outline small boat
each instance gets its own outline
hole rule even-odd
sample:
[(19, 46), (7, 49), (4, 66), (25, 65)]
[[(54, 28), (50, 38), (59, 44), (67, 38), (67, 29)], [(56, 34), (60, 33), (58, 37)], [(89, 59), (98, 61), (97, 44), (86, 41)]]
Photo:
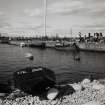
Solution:
[(25, 57), (29, 59), (30, 60), (34, 60), (34, 57), (31, 53), (27, 53)]
[(63, 43), (59, 42), (56, 42), (55, 45), (55, 47), (63, 47)]
[(29, 47), (36, 48), (44, 48), (42, 49), (46, 48), (46, 44), (43, 42), (39, 42), (41, 43), (33, 43), (29, 44)]
[(71, 46), (63, 46), (61, 47), (55, 47), (56, 50), (65, 51), (75, 50), (75, 47)]
[(55, 75), (53, 71), (47, 68), (38, 66), (39, 67), (29, 67), (19, 70), (15, 72), (14, 73), (13, 78), (15, 87), (25, 92), (29, 93), (34, 94), (42, 92), (45, 92), (47, 88), (50, 88), (54, 86), (56, 81)]
[(73, 53), (75, 62), (76, 61), (80, 61), (81, 59), (80, 54), (80, 50), (77, 46), (77, 48), (75, 47), (76, 48), (74, 52)]
[(78, 56), (74, 56), (74, 60), (79, 61), (80, 61), (80, 56), (76, 55)]
[(76, 51), (74, 50), (78, 51), (77, 50), (79, 51), (79, 48), (77, 44), (75, 43), (74, 43), (67, 45), (61, 45), (63, 46), (58, 45), (60, 46), (55, 46), (55, 49), (57, 50), (61, 50), (64, 51), (62, 50), (66, 51), (70, 51), (71, 50)]
[(27, 45), (23, 42), (21, 42), (20, 45), (20, 47), (25, 47)]
[(9, 37), (0, 37), (0, 43), (5, 44), (9, 44), (10, 42)]

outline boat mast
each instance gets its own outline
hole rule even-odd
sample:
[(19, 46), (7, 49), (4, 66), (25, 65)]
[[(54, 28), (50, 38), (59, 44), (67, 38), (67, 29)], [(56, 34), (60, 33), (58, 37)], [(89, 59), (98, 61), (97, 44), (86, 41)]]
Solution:
[(70, 31), (71, 37), (72, 39), (72, 27)]
[(47, 18), (47, 0), (44, 0), (44, 36), (46, 36), (46, 28), (47, 22), (46, 24), (47, 20), (46, 22)]
[[(43, 24), (44, 28), (44, 38), (46, 35), (46, 27), (47, 23), (46, 25), (47, 20), (46, 22), (47, 18), (47, 0), (44, 0), (44, 26)], [(42, 68), (44, 66), (43, 59), (44, 59), (43, 56), (43, 50), (41, 54), (42, 56)], [(42, 39), (42, 41), (43, 41), (43, 40)]]

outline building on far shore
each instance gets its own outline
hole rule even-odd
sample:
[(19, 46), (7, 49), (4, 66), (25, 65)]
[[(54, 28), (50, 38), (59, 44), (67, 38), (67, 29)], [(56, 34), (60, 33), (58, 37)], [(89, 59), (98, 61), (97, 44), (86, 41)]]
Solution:
[(9, 45), (10, 39), (9, 41), (9, 37), (0, 37), (0, 43), (8, 43)]

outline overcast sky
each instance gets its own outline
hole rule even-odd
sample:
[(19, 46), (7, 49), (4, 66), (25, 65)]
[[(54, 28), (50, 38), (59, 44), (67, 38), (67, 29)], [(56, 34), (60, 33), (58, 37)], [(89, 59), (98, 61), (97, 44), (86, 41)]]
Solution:
[[(66, 33), (66, 32), (70, 33), (71, 27), (74, 33), (77, 31), (84, 30), (95, 30), (104, 31), (105, 25), (105, 0), (47, 0), (47, 32), (51, 32)], [(0, 0), (0, 31), (2, 32), (21, 33), (30, 33), (30, 35), (36, 32), (42, 33), (44, 31), (43, 26), (44, 22), (44, 18), (43, 14), (44, 12), (43, 8), (44, 4), (44, 0)]]

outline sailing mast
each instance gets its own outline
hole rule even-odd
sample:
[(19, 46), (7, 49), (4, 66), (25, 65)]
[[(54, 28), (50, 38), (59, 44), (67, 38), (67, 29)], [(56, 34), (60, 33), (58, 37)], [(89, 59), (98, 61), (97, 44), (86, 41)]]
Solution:
[[(46, 35), (46, 27), (47, 23), (46, 25), (47, 21), (46, 22), (47, 18), (47, 0), (44, 0), (44, 26), (43, 24), (44, 32), (44, 38)], [(43, 50), (41, 54), (42, 56), (42, 68), (44, 65), (43, 59), (44, 61), (43, 54)], [(42, 41), (43, 43), (43, 38)]]
[(47, 0), (44, 0), (44, 36), (46, 36), (46, 30), (47, 20), (46, 22), (47, 18)]
[(72, 27), (70, 31), (71, 37), (72, 39)]

